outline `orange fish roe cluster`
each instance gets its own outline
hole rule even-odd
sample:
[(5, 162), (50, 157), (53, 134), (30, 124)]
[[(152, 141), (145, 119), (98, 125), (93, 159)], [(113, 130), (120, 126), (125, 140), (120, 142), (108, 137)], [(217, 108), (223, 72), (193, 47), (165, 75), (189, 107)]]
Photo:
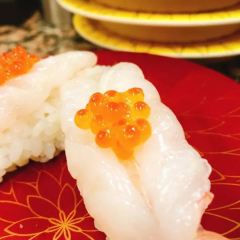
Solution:
[(39, 61), (39, 58), (34, 55), (28, 54), (24, 48), (19, 46), (17, 46), (17, 47), (8, 52), (4, 53), (0, 56), (0, 84), (2, 84), (8, 80), (28, 72), (37, 61)]
[(132, 88), (125, 92), (119, 92), (112, 90), (108, 91), (103, 94), (98, 92), (92, 95), (85, 109), (82, 109), (77, 112), (75, 116), (75, 122), (78, 127), (82, 129), (90, 129), (96, 135), (95, 140), (98, 146), (105, 148), (111, 148), (120, 159), (128, 159), (133, 157), (135, 147), (145, 142), (151, 136), (151, 127), (147, 119), (150, 114), (150, 108), (146, 102), (144, 102), (144, 94), (141, 88)]

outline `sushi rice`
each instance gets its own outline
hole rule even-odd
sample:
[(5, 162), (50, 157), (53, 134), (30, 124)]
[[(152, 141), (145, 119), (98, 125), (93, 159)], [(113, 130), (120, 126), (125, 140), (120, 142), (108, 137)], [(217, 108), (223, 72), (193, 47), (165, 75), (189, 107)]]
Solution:
[[(50, 159), (51, 159), (57, 154), (64, 149), (63, 138), (63, 134), (60, 128), (59, 119), (59, 110), (58, 91), (53, 91), (51, 95), (45, 101), (40, 109), (27, 117), (19, 120), (13, 127), (4, 131), (0, 134), (0, 157), (1, 169), (0, 176), (4, 175), (7, 171), (11, 171), (28, 163), (30, 159), (36, 161), (45, 162)], [(0, 179), (2, 181), (2, 177)]]

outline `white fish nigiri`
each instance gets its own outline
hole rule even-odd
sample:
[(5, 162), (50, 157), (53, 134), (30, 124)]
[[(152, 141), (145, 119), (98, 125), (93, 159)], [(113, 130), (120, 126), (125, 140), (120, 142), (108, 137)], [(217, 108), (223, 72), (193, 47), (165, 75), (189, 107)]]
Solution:
[[(98, 85), (100, 77), (109, 69), (102, 67), (96, 67), (91, 70), (87, 70), (78, 78), (65, 85), (62, 89), (62, 102), (63, 106), (61, 118), (62, 118), (62, 125), (65, 135), (65, 149), (68, 160), (68, 164), (69, 170), (73, 177), (77, 179), (77, 183), (85, 202), (88, 212), (94, 217), (97, 228), (106, 233), (110, 239), (119, 240), (127, 239), (149, 240), (156, 239), (155, 232), (156, 227), (155, 222), (151, 215), (151, 213), (141, 195), (131, 182), (124, 167), (112, 153), (107, 151), (106, 152), (96, 146), (93, 136), (87, 132), (79, 130), (74, 124), (73, 119), (76, 112), (79, 108), (84, 107), (92, 93), (98, 90)], [(139, 232), (140, 227), (142, 231)]]
[[(83, 71), (81, 76), (67, 83), (61, 92), (62, 101), (61, 122), (65, 138), (65, 149), (69, 171), (76, 180), (87, 209), (90, 214), (94, 219), (96, 227), (105, 233), (110, 240), (131, 240), (135, 239), (156, 240), (172, 240), (179, 239), (190, 240), (199, 239), (197, 240), (213, 239), (209, 234), (198, 234), (201, 218), (206, 208), (212, 199), (209, 177), (211, 170), (209, 164), (186, 142), (182, 127), (171, 110), (162, 103), (155, 87), (145, 79), (141, 71), (136, 65), (128, 63), (121, 63), (111, 67), (97, 67)], [(120, 160), (110, 148), (100, 148), (95, 142), (95, 136), (91, 131), (79, 128), (75, 125), (74, 118), (77, 111), (86, 107), (91, 95), (96, 92), (104, 92), (111, 90), (122, 92), (135, 87), (143, 89), (145, 96), (145, 102), (152, 108), (149, 120), (152, 130), (152, 134), (146, 142), (136, 147), (133, 158), (124, 161)]]
[[(38, 161), (46, 161), (54, 157), (54, 155), (63, 149), (63, 135), (60, 128), (59, 113), (59, 88), (63, 83), (76, 76), (79, 72), (85, 68), (93, 66), (96, 62), (96, 58), (94, 54), (89, 52), (74, 51), (54, 56), (36, 62), (31, 69), (26, 73), (19, 75), (0, 84), (0, 182), (5, 173), (27, 163), (31, 159)], [(18, 51), (25, 51), (21, 49)]]

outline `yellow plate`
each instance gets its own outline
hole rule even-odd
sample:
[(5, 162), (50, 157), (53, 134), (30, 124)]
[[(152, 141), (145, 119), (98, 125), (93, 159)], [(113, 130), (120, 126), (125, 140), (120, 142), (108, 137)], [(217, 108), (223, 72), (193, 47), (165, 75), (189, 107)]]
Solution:
[(225, 25), (207, 26), (190, 27), (170, 26), (172, 27), (166, 26), (150, 26), (134, 25), (118, 23), (109, 22), (97, 20), (98, 24), (108, 31), (109, 31), (116, 35), (122, 36), (126, 38), (150, 42), (154, 42), (161, 43), (159, 42), (176, 43), (190, 43), (197, 42), (208, 41), (225, 37), (237, 32), (240, 31), (240, 24)]
[(105, 6), (97, 3), (90, 0), (57, 0), (60, 5), (66, 9), (72, 12), (92, 19), (123, 23), (129, 23), (143, 25), (173, 26), (188, 26), (211, 25), (229, 24), (236, 23), (240, 23), (240, 5), (235, 6), (231, 8), (220, 11), (204, 13), (184, 14), (169, 14), (134, 12), (116, 9)]
[(182, 58), (214, 58), (234, 56), (240, 54), (240, 32), (227, 37), (217, 40), (206, 42), (198, 43), (180, 44), (182, 43), (176, 44), (152, 43), (142, 41), (134, 40), (130, 40), (127, 38), (116, 35), (99, 25), (97, 21), (88, 19), (80, 16), (79, 15), (75, 15), (73, 20), (74, 26), (78, 33), (83, 37), (89, 41), (93, 43), (102, 47), (114, 50), (120, 50), (134, 52), (141, 52), (159, 55), (175, 57)]
[(239, 3), (240, 1), (238, 0), (182, 0), (146, 0), (148, 1), (140, 0), (130, 0), (132, 1), (126, 0), (90, 0), (96, 2), (97, 2), (106, 6), (113, 8), (123, 9), (129, 11), (138, 11), (156, 13), (190, 13), (203, 12), (216, 11), (220, 9), (228, 8)]

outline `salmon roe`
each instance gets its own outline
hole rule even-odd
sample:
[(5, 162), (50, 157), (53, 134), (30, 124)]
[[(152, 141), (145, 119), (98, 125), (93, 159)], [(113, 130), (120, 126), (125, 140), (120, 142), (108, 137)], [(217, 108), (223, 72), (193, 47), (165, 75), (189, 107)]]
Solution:
[(38, 57), (34, 55), (28, 54), (24, 48), (20, 46), (15, 47), (15, 48), (8, 52), (3, 53), (0, 57), (0, 84), (2, 84), (8, 80), (28, 72), (32, 67), (39, 59)]
[(147, 120), (150, 114), (150, 108), (146, 102), (144, 102), (144, 94), (141, 88), (132, 88), (124, 92), (119, 92), (112, 90), (108, 91), (103, 94), (98, 92), (93, 94), (90, 98), (86, 108), (78, 111), (75, 116), (75, 122), (78, 127), (82, 129), (89, 129), (96, 135), (95, 140), (98, 146), (104, 148), (111, 148), (120, 159), (129, 159), (133, 157), (135, 147), (145, 142), (151, 136), (151, 128), (150, 124)]

